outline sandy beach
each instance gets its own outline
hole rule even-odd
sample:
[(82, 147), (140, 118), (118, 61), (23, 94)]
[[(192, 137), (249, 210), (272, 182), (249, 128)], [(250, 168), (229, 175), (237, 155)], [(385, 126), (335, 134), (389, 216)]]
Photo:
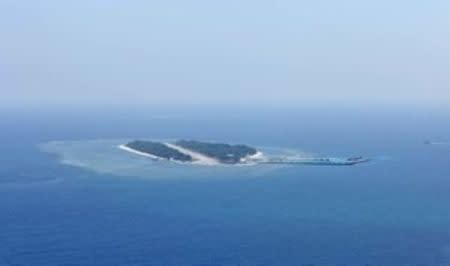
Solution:
[(176, 145), (169, 143), (163, 143), (169, 147), (174, 149), (182, 153), (190, 156), (194, 159), (193, 164), (208, 165), (217, 165), (221, 164), (220, 162), (215, 159), (196, 152), (192, 151)]
[(150, 158), (154, 160), (161, 160), (164, 159), (157, 156), (151, 154), (138, 151), (128, 147), (125, 145), (119, 145), (118, 148), (128, 152), (143, 156)]

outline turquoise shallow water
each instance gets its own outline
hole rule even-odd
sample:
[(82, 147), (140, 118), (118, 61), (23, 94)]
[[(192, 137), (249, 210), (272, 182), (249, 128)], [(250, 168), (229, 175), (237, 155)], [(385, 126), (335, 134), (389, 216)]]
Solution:
[[(165, 161), (153, 161), (144, 156), (131, 153), (121, 149), (118, 147), (133, 140), (131, 139), (96, 139), (98, 140), (56, 141), (52, 141), (40, 144), (39, 148), (41, 151), (56, 155), (61, 163), (71, 166), (75, 166), (100, 173), (107, 173), (122, 176), (129, 176), (153, 179), (161, 178), (166, 179), (172, 178), (179, 179), (217, 178), (244, 177), (258, 177), (273, 174), (273, 171), (286, 167), (283, 165), (268, 164), (226, 165), (204, 165), (181, 163)], [(315, 155), (303, 151), (286, 148), (262, 147), (257, 147), (267, 158), (283, 156), (309, 158)]]
[[(0, 265), (296, 265), (450, 265), (450, 213), (447, 206), (450, 201), (450, 149), (445, 145), (424, 145), (423, 140), (446, 141), (450, 133), (447, 114), (400, 112), (390, 114), (341, 112), (283, 112), (275, 113), (247, 112), (245, 116), (224, 112), (205, 116), (193, 111), (182, 116), (167, 114), (164, 119), (148, 118), (140, 112), (111, 112), (83, 114), (65, 113), (57, 116), (49, 114), (3, 115), (0, 137), (5, 140), (0, 158)], [(115, 145), (118, 139), (136, 137), (210, 139), (292, 149), (334, 156), (363, 155), (373, 158), (373, 162), (352, 167), (288, 167), (192, 168), (171, 164), (156, 168), (146, 160), (129, 154), (104, 152)], [(40, 144), (56, 140), (65, 145), (66, 158), (40, 151)], [(124, 164), (123, 155), (130, 161)], [(70, 161), (62, 165), (62, 158)]]

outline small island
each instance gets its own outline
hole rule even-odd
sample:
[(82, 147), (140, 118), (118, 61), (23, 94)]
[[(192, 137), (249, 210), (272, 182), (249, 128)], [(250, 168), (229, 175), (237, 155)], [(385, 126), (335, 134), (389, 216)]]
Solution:
[(338, 166), (359, 164), (370, 160), (361, 156), (345, 158), (327, 157), (292, 157), (280, 155), (274, 155), (268, 156), (257, 149), (249, 146), (240, 144), (236, 145), (221, 143), (205, 142), (193, 140), (180, 140), (173, 142), (159, 142), (143, 140), (135, 140), (126, 144), (118, 146), (123, 150), (148, 157), (154, 160), (165, 160), (182, 163), (188, 163), (204, 165), (215, 165), (262, 164), (308, 165), (331, 165)]
[(133, 141), (120, 146), (122, 149), (150, 157), (156, 160), (163, 159), (181, 162), (188, 162), (200, 164), (232, 164), (245, 163), (261, 154), (256, 149), (245, 145), (234, 145), (219, 143), (213, 143), (188, 140), (180, 140), (173, 143), (138, 140)]

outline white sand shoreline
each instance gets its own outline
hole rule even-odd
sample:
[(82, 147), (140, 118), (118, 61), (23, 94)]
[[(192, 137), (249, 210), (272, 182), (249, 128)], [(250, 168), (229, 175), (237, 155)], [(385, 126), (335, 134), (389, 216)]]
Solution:
[(190, 150), (170, 143), (164, 143), (165, 145), (178, 151), (186, 155), (188, 155), (192, 157), (194, 161), (193, 160), (192, 164), (209, 165), (217, 165), (221, 164), (220, 162), (215, 159), (196, 152)]
[(123, 145), (119, 145), (118, 148), (125, 151), (135, 154), (143, 156), (150, 158), (154, 160), (162, 160), (163, 158), (147, 153), (135, 150), (126, 146), (127, 145), (121, 144)]

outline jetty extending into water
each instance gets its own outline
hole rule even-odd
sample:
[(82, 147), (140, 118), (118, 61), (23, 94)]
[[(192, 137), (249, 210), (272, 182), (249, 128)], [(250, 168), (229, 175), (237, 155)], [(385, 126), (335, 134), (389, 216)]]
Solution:
[(357, 156), (359, 157), (341, 158), (335, 157), (313, 158), (269, 158), (264, 161), (261, 161), (261, 163), (268, 164), (286, 164), (299, 165), (303, 165), (334, 166), (349, 166), (364, 163), (370, 161), (370, 158), (365, 158), (361, 156)]

